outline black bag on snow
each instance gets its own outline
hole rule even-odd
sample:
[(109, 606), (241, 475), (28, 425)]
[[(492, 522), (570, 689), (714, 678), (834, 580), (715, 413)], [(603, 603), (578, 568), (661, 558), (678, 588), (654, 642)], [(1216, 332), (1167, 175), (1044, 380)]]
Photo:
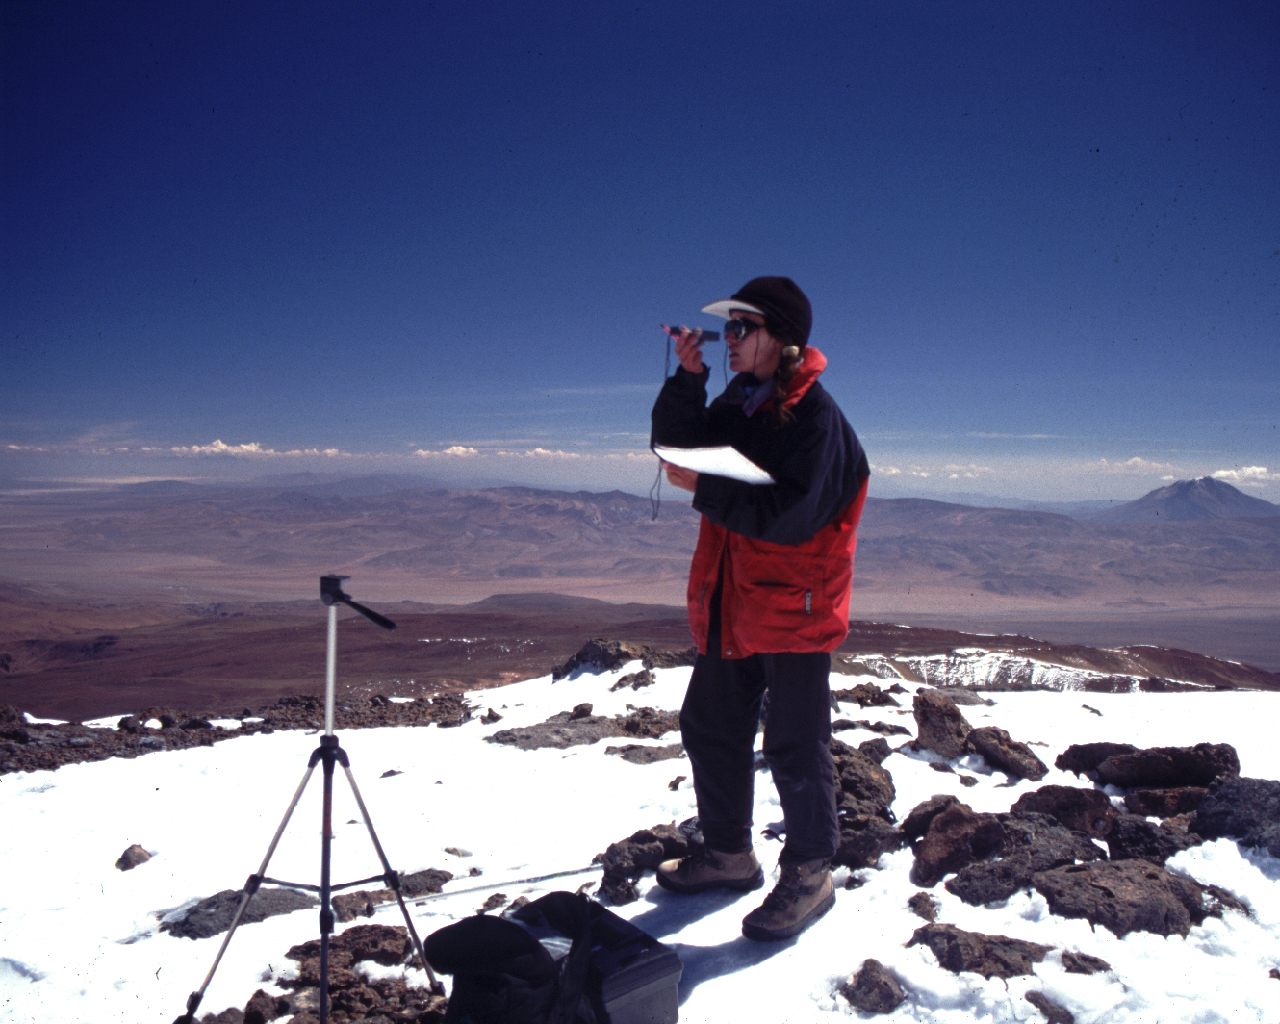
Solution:
[[(594, 907), (586, 897), (571, 892), (554, 892), (503, 918), (481, 915), (455, 922), (429, 935), (424, 945), (425, 956), (434, 969), (454, 977), (445, 1019), (450, 1024), (597, 1024), (597, 1017), (583, 993), (592, 946), (591, 929)], [(536, 935), (540, 931), (571, 942), (568, 953), (556, 959)], [(522, 925), (510, 918), (519, 916)]]

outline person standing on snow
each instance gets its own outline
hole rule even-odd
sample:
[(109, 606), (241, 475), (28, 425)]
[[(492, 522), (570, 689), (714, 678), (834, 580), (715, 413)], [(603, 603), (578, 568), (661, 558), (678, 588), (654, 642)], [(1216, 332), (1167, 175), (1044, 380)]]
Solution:
[(732, 381), (709, 406), (698, 330), (671, 330), (680, 366), (663, 385), (652, 413), (653, 444), (687, 448), (729, 445), (772, 475), (773, 484), (754, 485), (665, 463), (667, 479), (693, 494), (693, 507), (703, 514), (687, 591), (690, 624), (698, 653), (680, 715), (683, 744), (690, 758), (704, 846), (689, 856), (659, 865), (657, 883), (675, 893), (693, 893), (715, 888), (755, 890), (765, 881), (752, 845), (755, 734), (767, 693), (763, 750), (784, 811), (785, 837), (777, 886), (743, 921), (743, 934), (758, 941), (788, 938), (804, 930), (835, 904), (830, 864), (839, 840), (832, 756), (829, 676), (832, 652), (847, 637), (856, 530), (865, 498), (870, 467), (856, 435), (818, 379), (828, 360), (808, 342), (812, 317), (809, 299), (786, 277), (756, 277), (730, 297), (704, 307), (703, 312), (724, 317)]

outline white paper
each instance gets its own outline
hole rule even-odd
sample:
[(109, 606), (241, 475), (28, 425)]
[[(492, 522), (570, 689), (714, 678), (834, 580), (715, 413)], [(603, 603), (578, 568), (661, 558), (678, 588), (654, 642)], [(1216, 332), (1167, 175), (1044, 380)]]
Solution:
[(770, 474), (752, 462), (734, 448), (728, 446), (699, 448), (677, 448), (654, 445), (653, 450), (662, 460), (697, 472), (721, 476), (756, 485), (770, 484), (776, 482)]

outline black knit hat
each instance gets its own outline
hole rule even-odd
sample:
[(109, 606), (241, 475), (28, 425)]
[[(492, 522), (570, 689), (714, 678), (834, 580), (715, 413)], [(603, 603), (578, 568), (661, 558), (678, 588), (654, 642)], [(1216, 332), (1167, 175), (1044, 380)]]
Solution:
[(702, 308), (704, 313), (730, 318), (733, 310), (744, 310), (762, 315), (771, 332), (789, 338), (802, 347), (807, 344), (812, 322), (811, 304), (801, 289), (789, 277), (775, 276), (754, 277), (729, 298), (712, 303)]

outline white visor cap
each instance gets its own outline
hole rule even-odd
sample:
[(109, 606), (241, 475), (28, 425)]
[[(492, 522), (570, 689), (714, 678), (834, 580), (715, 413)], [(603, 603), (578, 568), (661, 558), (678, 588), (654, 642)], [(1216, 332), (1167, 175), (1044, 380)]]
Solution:
[(743, 311), (757, 314), (761, 316), (767, 316), (766, 312), (753, 305), (736, 299), (726, 299), (714, 302), (702, 308), (702, 312), (708, 314), (730, 319), (735, 311)]

